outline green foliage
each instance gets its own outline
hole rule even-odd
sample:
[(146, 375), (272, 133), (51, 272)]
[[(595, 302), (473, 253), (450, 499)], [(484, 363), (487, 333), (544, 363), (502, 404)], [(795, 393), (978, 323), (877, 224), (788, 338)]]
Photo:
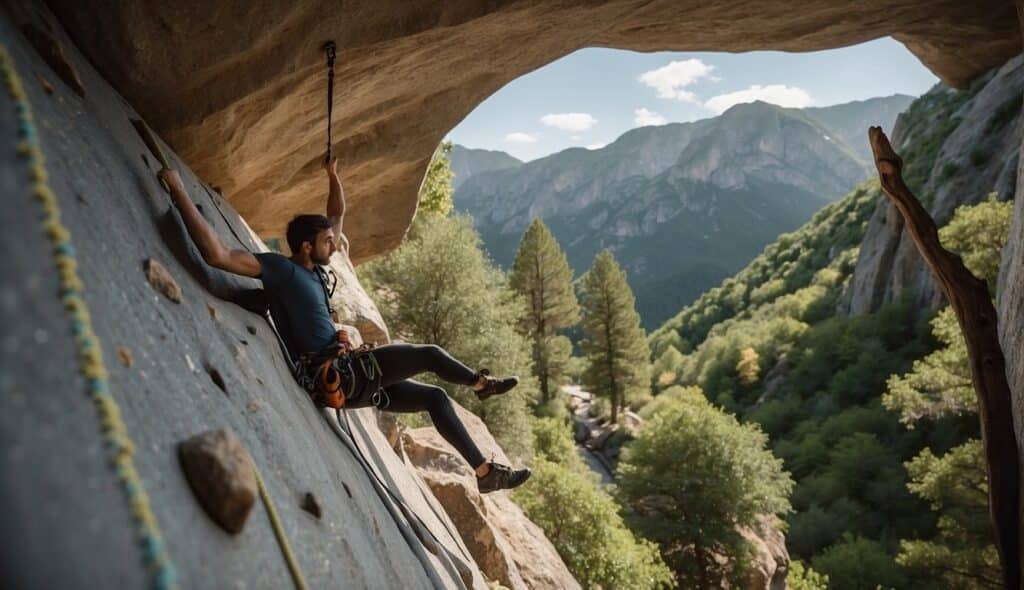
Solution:
[(829, 576), (818, 573), (799, 560), (792, 560), (790, 563), (788, 573), (786, 577), (786, 585), (789, 590), (829, 590)]
[[(869, 219), (882, 195), (876, 179), (862, 184), (845, 197), (823, 208), (806, 224), (794, 232), (782, 235), (736, 275), (723, 281), (720, 286), (708, 291), (650, 335), (651, 347), (659, 356), (669, 343), (687, 355), (695, 343), (704, 341), (713, 327), (732, 319), (742, 319), (753, 310), (806, 287), (816, 285), (823, 289), (816, 306), (807, 312), (820, 316), (832, 314), (836, 298), (856, 261), (856, 247), (861, 241)], [(824, 275), (819, 274), (825, 268), (831, 269)]]
[(592, 267), (581, 279), (582, 299), (582, 321), (585, 337), (581, 344), (588, 362), (583, 378), (584, 385), (589, 391), (609, 399), (611, 404), (611, 423), (617, 422), (619, 408), (635, 397), (649, 391), (650, 367), (650, 352), (635, 306), (635, 300), (624, 273), (609, 251), (605, 250), (598, 255)]
[(930, 540), (905, 540), (901, 542), (898, 563), (913, 571), (918, 578), (930, 581), (933, 588), (963, 589), (997, 589), (1003, 586), (998, 554), (993, 543), (988, 512), (987, 481), (981, 442), (975, 438), (937, 458), (928, 448), (906, 466), (913, 480), (909, 487), (916, 494), (929, 501), (933, 509), (941, 513), (936, 539)]
[(986, 133), (990, 134), (998, 131), (1012, 121), (1022, 110), (1022, 101), (1024, 101), (1024, 92), (1019, 92), (1002, 103), (993, 113), (986, 126)]
[(509, 281), (512, 288), (521, 295), (527, 306), (519, 331), (531, 340), (535, 375), (539, 382), (542, 404), (549, 401), (565, 376), (572, 346), (567, 337), (556, 334), (558, 330), (574, 326), (579, 320), (579, 308), (572, 282), (573, 277), (565, 255), (552, 234), (539, 218), (535, 218), (524, 234), (509, 275)]
[(942, 343), (943, 347), (914, 362), (911, 372), (901, 375), (895, 374), (890, 376), (887, 382), (888, 390), (881, 399), (886, 408), (899, 413), (901, 421), (909, 428), (922, 419), (935, 419), (945, 416), (976, 412), (976, 395), (973, 388), (967, 357), (966, 345), (952, 308), (946, 307), (932, 320), (933, 334)]
[(672, 345), (668, 344), (652, 366), (652, 373), (656, 385), (661, 386), (665, 386), (670, 384), (676, 380), (682, 365), (684, 357), (681, 352)]
[(672, 577), (653, 543), (636, 537), (626, 526), (613, 499), (598, 488), (590, 476), (550, 461), (539, 454), (533, 464), (533, 474), (530, 484), (513, 491), (513, 497), (533, 522), (542, 528), (570, 570), (584, 588), (651, 589), (672, 587)]
[(828, 576), (830, 590), (875, 590), (879, 588), (906, 588), (906, 576), (879, 542), (869, 539), (846, 534), (841, 542), (830, 547), (823, 553), (811, 560), (814, 569)]
[[(658, 543), (666, 561), (673, 570), (680, 585), (689, 588), (718, 588), (727, 580), (734, 584), (741, 579), (750, 554), (750, 547), (737, 531), (737, 526), (754, 527), (759, 516), (767, 514), (786, 514), (790, 509), (788, 496), (793, 484), (781, 463), (766, 448), (768, 439), (755, 425), (745, 424), (705, 403), (677, 402), (656, 411), (640, 431), (635, 441), (626, 447), (618, 469), (619, 490), (624, 500), (636, 513), (634, 520), (640, 532)], [(715, 556), (725, 556), (728, 563), (724, 563)]]
[(740, 351), (740, 358), (736, 366), (736, 370), (739, 382), (745, 387), (751, 387), (756, 384), (760, 377), (761, 368), (759, 362), (760, 358), (758, 352), (751, 347), (747, 347)]
[[(523, 305), (507, 285), (501, 272), (492, 266), (480, 248), (480, 240), (467, 217), (424, 216), (420, 221), (417, 232), (384, 259), (360, 267), (361, 277), (374, 286), (375, 299), (395, 339), (439, 345), (470, 366), (490, 368), (495, 374), (529, 375), (531, 371), (529, 343), (515, 331)], [(530, 413), (527, 406), (537, 396), (536, 383), (527, 377), (513, 392), (481, 404), (468, 389), (450, 388), (453, 397), (482, 418), (506, 452), (514, 456), (525, 456), (530, 454)], [(423, 379), (447, 386), (431, 376)]]
[(943, 246), (960, 254), (967, 268), (977, 276), (987, 282), (991, 293), (995, 293), (996, 281), (998, 277), (1002, 250), (1009, 236), (1013, 207), (1013, 202), (997, 202), (995, 193), (991, 193), (986, 201), (973, 205), (966, 205), (958, 207), (949, 223), (938, 232)]
[(572, 435), (571, 425), (564, 420), (546, 417), (535, 420), (533, 428), (533, 433), (535, 456), (580, 473), (590, 473), (578, 454)]
[(675, 385), (663, 391), (639, 411), (639, 415), (645, 420), (650, 420), (653, 416), (666, 410), (680, 403), (689, 404), (701, 404), (706, 405), (709, 403), (702, 390), (698, 387), (694, 386), (686, 387)]
[(454, 177), (449, 156), (453, 146), (451, 142), (442, 142), (435, 151), (430, 163), (425, 177), (419, 191), (418, 212), (443, 216), (447, 216), (453, 208), (453, 191), (451, 182)]

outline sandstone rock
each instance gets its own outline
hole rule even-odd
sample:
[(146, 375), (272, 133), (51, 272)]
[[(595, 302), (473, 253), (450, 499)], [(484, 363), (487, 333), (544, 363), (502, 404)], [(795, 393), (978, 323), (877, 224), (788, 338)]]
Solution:
[[(539, 527), (532, 523), (504, 491), (481, 496), (477, 491), (474, 473), (452, 447), (431, 427), (406, 431), (402, 437), (403, 447), (412, 463), (451, 517), (474, 559), (487, 577), (510, 589), (538, 588), (571, 589), (579, 586)], [(480, 419), (456, 404), (458, 414), (486, 457), (493, 453), (496, 461), (508, 464), (508, 460)]]
[(338, 278), (337, 288), (332, 298), (332, 304), (339, 314), (342, 321), (355, 327), (358, 331), (362, 341), (378, 344), (387, 344), (390, 340), (387, 328), (376, 306), (360, 285), (352, 264), (344, 252), (339, 252), (331, 257), (330, 268)]
[(319, 165), (326, 133), (326, 71), (322, 43), (331, 38), (339, 44), (333, 128), (350, 206), (345, 223), (356, 264), (397, 247), (415, 211), (417, 190), (436, 145), (474, 107), (511, 80), (581, 48), (593, 46), (638, 50), (805, 51), (836, 48), (893, 34), (941, 78), (957, 87), (1020, 52), (1021, 42), (1013, 4), (999, 0), (874, 0), (862, 3), (816, 0), (794, 3), (775, 0), (753, 4), (646, 2), (635, 0), (549, 3), (538, 0), (493, 4), (467, 0), (439, 3), (421, 1), (347, 5), (343, 11), (327, 1), (231, 3), (212, 13), (207, 6), (143, 2), (53, 0), (50, 5), (89, 58), (204, 179), (218, 186), (262, 236), (280, 236), (288, 219), (297, 212), (321, 211), (327, 188)]
[(740, 534), (754, 547), (754, 557), (747, 575), (747, 590), (785, 590), (790, 557), (785, 545), (785, 538), (780, 529), (781, 523), (775, 517), (760, 517), (758, 526), (751, 528), (740, 528)]
[(173, 277), (161, 263), (154, 259), (150, 258), (145, 261), (145, 267), (146, 277), (150, 284), (159, 292), (175, 303), (182, 303), (182, 290)]
[(197, 435), (181, 443), (178, 449), (180, 462), (190, 485), (198, 501), (210, 517), (229, 533), (236, 534), (242, 530), (257, 496), (258, 490), (251, 457), (238, 439), (230, 429), (221, 429)]

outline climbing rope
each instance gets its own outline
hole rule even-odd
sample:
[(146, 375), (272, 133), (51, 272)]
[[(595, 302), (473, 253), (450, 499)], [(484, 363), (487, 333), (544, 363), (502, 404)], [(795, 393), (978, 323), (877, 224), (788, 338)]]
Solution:
[(327, 55), (328, 77), (327, 114), (328, 129), (327, 127), (327, 141), (325, 163), (329, 163), (332, 155), (332, 114), (333, 108), (334, 70), (336, 55), (336, 46), (333, 41), (329, 41), (323, 46)]
[(297, 590), (304, 590), (308, 588), (286, 535), (274, 503), (266, 487), (258, 468), (253, 463), (253, 467), (261, 498), (265, 506), (275, 534)]
[(41, 203), (43, 210), (43, 228), (51, 244), (55, 263), (59, 276), (61, 301), (69, 315), (79, 359), (81, 373), (85, 376), (89, 393), (100, 414), (101, 428), (113, 466), (125, 491), (140, 532), (145, 563), (153, 576), (152, 585), (158, 590), (177, 588), (176, 573), (163, 541), (156, 518), (152, 511), (149, 499), (133, 461), (134, 446), (121, 415), (118, 405), (109, 388), (108, 377), (99, 340), (93, 329), (88, 308), (82, 294), (84, 286), (77, 272), (77, 264), (69, 230), (61, 221), (58, 200), (49, 185), (44, 156), (39, 143), (27, 95), (5, 45), (0, 42), (0, 68), (8, 93), (13, 100), (19, 117), (17, 154), (29, 161), (33, 197)]

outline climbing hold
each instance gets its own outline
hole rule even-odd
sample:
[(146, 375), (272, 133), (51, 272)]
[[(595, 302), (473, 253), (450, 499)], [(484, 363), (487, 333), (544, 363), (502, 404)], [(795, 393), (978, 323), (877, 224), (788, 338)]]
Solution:
[(178, 445), (179, 459), (190, 486), (200, 504), (211, 518), (229, 533), (236, 534), (242, 530), (258, 494), (252, 458), (232, 431), (228, 427), (194, 436)]
[(53, 86), (49, 82), (49, 81), (36, 71), (36, 76), (42, 86), (44, 90), (48, 95), (52, 95), (54, 92)]
[(144, 265), (147, 279), (154, 288), (168, 298), (176, 303), (182, 303), (182, 291), (173, 277), (164, 266), (154, 259), (151, 258), (146, 260)]
[(133, 359), (131, 351), (127, 348), (123, 346), (117, 346), (117, 352), (119, 359), (124, 366), (130, 368), (133, 363)]
[(213, 307), (213, 305), (208, 303), (207, 305), (207, 309), (212, 319), (216, 320), (217, 318), (217, 311), (215, 307)]
[(257, 401), (253, 401), (248, 404), (247, 408), (250, 412), (254, 412), (259, 410), (261, 407), (260, 403)]
[(315, 518), (320, 519), (322, 515), (321, 507), (320, 506), (311, 492), (307, 492), (305, 495), (301, 504), (301, 508), (315, 517)]
[(247, 327), (246, 327), (248, 331), (251, 335), (256, 335), (257, 331), (255, 327), (251, 325), (247, 325)]
[(227, 390), (225, 381), (217, 369), (207, 363), (204, 368), (210, 376), (213, 382), (221, 391), (227, 395), (229, 395)]
[(59, 77), (80, 97), (84, 97), (85, 91), (84, 86), (77, 72), (65, 56), (61, 44), (47, 32), (41, 30), (31, 23), (26, 23), (21, 28), (23, 33), (42, 58)]

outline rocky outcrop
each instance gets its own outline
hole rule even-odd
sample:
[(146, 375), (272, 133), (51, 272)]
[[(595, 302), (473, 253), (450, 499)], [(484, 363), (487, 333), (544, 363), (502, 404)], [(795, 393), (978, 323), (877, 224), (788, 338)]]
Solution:
[[(482, 495), (477, 492), (474, 472), (449, 444), (432, 428), (420, 428), (405, 432), (402, 437), (404, 452), (453, 520), (464, 542), (485, 575), (505, 587), (514, 590), (530, 588), (569, 589), (580, 587), (540, 528), (530, 521), (505, 491)], [(457, 412), (485, 456), (509, 465), (508, 460), (481, 420), (457, 404)]]
[[(454, 525), (414, 471), (394, 454), (369, 409), (348, 412), (352, 432), (376, 477), (364, 470), (358, 457), (293, 380), (269, 324), (244, 306), (258, 282), (217, 271), (203, 263), (156, 176), (156, 161), (129, 121), (138, 117), (56, 28), (49, 29), (80, 78), (85, 97), (53, 75), (48, 65), (3, 12), (0, 37), (22, 79), (62, 221), (69, 229), (73, 255), (84, 284), (81, 290), (109, 372), (110, 397), (103, 422), (86, 393), (87, 381), (80, 374), (75, 329), (61, 299), (54, 256), (41, 220), (41, 205), (33, 196), (31, 167), (19, 154), (18, 112), (5, 87), (0, 88), (0, 222), (0, 245), (8, 255), (0, 259), (0, 434), (0, 499), (5, 515), (0, 531), (0, 568), (6, 588), (156, 587), (144, 560), (162, 548), (171, 558), (182, 588), (290, 588), (294, 584), (266, 510), (257, 499), (242, 528), (238, 517), (228, 518), (233, 537), (219, 527), (193, 494), (178, 457), (178, 444), (199, 433), (229, 427), (258, 469), (309, 588), (486, 588), (486, 582), (460, 538), (446, 534)], [(166, 147), (162, 146), (182, 174), (188, 193), (223, 240), (234, 248), (264, 249), (235, 211)], [(134, 465), (163, 538), (142, 537), (135, 516), (143, 513), (135, 484), (121, 485), (125, 470), (114, 471), (104, 433), (113, 415), (127, 427)], [(147, 277), (147, 259), (162, 267), (160, 284), (174, 282), (176, 301), (153, 289)], [(424, 523), (415, 528), (377, 488), (376, 476)], [(341, 275), (347, 294), (360, 292), (347, 271)], [(362, 307), (365, 318), (377, 317), (371, 308)], [(360, 317), (347, 316), (343, 321), (360, 325)]]
[[(912, 188), (940, 226), (951, 217), (957, 206), (981, 202), (993, 191), (1001, 201), (1012, 198), (1016, 190), (1016, 175), (1023, 124), (1020, 112), (1021, 96), (1024, 89), (1024, 56), (1019, 56), (986, 74), (967, 91), (959, 92), (940, 85), (935, 87), (899, 118), (893, 133), (893, 145), (899, 154), (913, 153), (929, 167), (922, 184)], [(849, 312), (853, 315), (869, 313), (908, 290), (913, 292), (919, 306), (935, 309), (943, 303), (943, 297), (908, 234), (904, 231), (899, 213), (884, 199), (879, 204), (869, 223), (849, 288)]]
[(824, 0), (736, 3), (652, 2), (641, 0), (554, 3), (536, 0), (509, 3), (397, 1), (340, 5), (324, 0), (285, 3), (265, 1), (220, 3), (215, 8), (199, 3), (49, 0), (60, 21), (97, 68), (154, 126), (201, 177), (223, 189), (228, 198), (262, 236), (277, 236), (291, 214), (318, 208), (326, 186), (317, 170), (325, 142), (325, 59), (321, 47), (330, 38), (338, 44), (334, 131), (351, 202), (348, 229), (355, 263), (397, 247), (415, 211), (417, 189), (438, 141), (480, 102), (513, 79), (585, 46), (612, 47), (635, 50), (808, 51), (839, 47), (891, 35), (901, 41), (945, 82), (964, 87), (973, 77), (1020, 52), (1020, 35), (1012, 4), (1001, 0), (875, 0), (859, 3)]
[(776, 517), (760, 517), (757, 527), (745, 528), (740, 528), (739, 532), (750, 544), (753, 550), (754, 556), (747, 574), (746, 590), (785, 590), (790, 558), (785, 542), (785, 537), (782, 531), (782, 525)]

